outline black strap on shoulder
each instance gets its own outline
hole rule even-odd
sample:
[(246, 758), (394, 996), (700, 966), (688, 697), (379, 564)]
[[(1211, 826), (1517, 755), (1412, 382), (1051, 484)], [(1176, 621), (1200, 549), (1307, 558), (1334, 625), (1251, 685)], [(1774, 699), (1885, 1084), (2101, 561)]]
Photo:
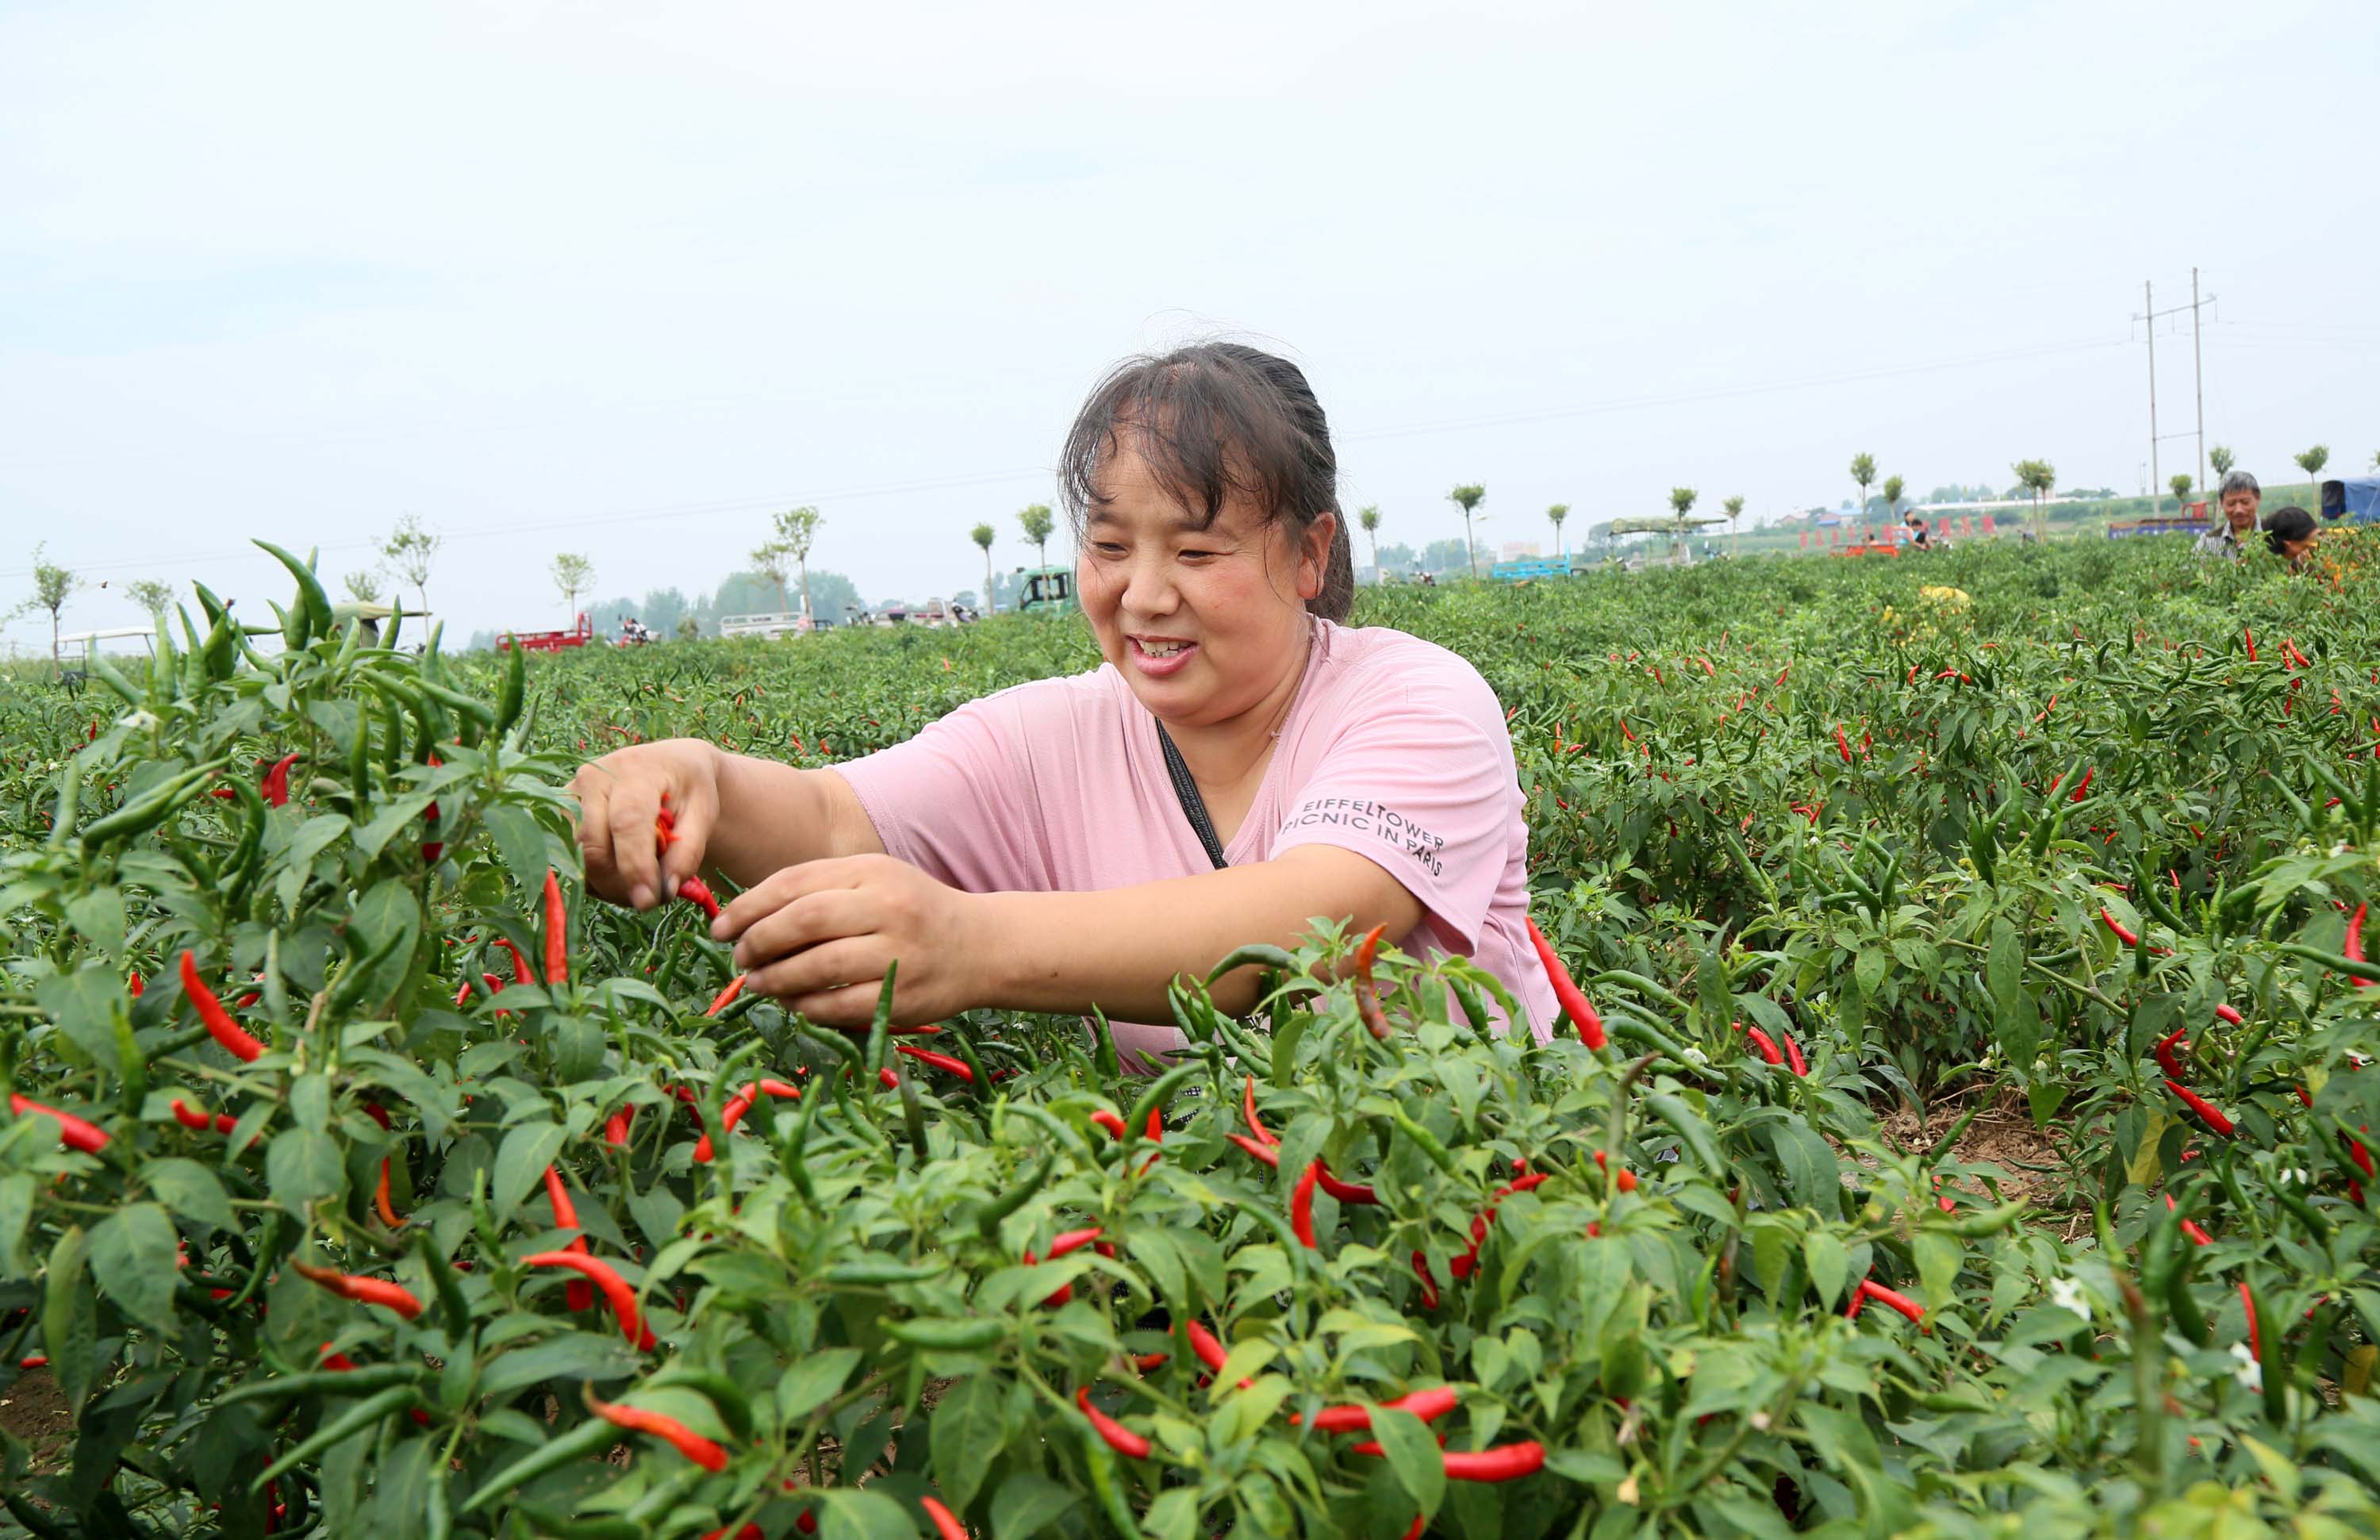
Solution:
[(1215, 868), (1223, 870), (1228, 865), (1222, 845), (1217, 834), (1194, 778), (1180, 751), (1160, 722), (1155, 722), (1156, 730), (1160, 742), (1168, 772), (1183, 810)]

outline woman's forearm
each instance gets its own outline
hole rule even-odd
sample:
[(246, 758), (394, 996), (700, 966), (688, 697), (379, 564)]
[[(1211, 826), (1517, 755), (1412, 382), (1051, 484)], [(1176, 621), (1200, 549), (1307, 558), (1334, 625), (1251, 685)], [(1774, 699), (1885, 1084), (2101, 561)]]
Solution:
[[(1421, 903), (1379, 867), (1351, 852), (1314, 845), (1252, 866), (1105, 891), (978, 895), (988, 920), (982, 964), (989, 1005), (1013, 1010), (1072, 1013), (1098, 1008), (1116, 1019), (1162, 1023), (1172, 1018), (1167, 986), (1179, 976), (1201, 978), (1223, 957), (1241, 945), (1262, 942), (1293, 948), (1317, 919), (1350, 919), (1358, 930), (1386, 923), (1392, 937), (1406, 935), (1421, 918)], [(1255, 1001), (1257, 973), (1245, 969), (1216, 984), (1215, 999), (1226, 1011), (1243, 1011)]]
[(843, 778), (829, 770), (806, 770), (770, 760), (720, 750), (716, 770), (721, 806), (706, 860), (740, 887), (749, 887), (784, 867), (832, 856), (880, 853), (883, 848), (856, 795)]

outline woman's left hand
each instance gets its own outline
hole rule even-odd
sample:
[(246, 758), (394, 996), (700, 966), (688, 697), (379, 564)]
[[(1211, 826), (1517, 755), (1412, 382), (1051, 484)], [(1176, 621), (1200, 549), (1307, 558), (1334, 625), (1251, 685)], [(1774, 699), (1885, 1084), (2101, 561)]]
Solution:
[(898, 959), (892, 1022), (904, 1025), (934, 1023), (984, 1001), (977, 962), (989, 955), (976, 931), (981, 902), (889, 855), (856, 855), (811, 861), (779, 870), (727, 904), (711, 929), (715, 939), (735, 943), (735, 960), (747, 976), (747, 988), (777, 999), (823, 1025), (865, 1026), (871, 1022), (887, 967)]

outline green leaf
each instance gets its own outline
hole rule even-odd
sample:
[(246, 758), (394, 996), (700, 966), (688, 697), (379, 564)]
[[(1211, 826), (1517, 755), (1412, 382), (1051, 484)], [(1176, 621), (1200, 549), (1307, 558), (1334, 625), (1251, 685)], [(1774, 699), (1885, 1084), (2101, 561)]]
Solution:
[(421, 910), (407, 883), (393, 877), (380, 882), (356, 903), (349, 925), (356, 939), (353, 954), (356, 966), (377, 955), (394, 940), (396, 947), (381, 961), (365, 985), (364, 1000), (382, 1001), (403, 986), (422, 927)]
[(272, 1197), (297, 1217), (304, 1219), (308, 1203), (339, 1198), (346, 1191), (346, 1173), (340, 1146), (326, 1134), (304, 1129), (288, 1129), (273, 1137), (266, 1151), (266, 1177)]
[(917, 1532), (906, 1510), (891, 1498), (871, 1490), (829, 1487), (820, 1492), (820, 1540), (916, 1540)]
[(42, 1317), (44, 1343), (52, 1373), (65, 1395), (70, 1412), (79, 1411), (96, 1379), (96, 1312), (93, 1292), (86, 1284), (88, 1257), (87, 1235), (79, 1226), (69, 1226), (54, 1244), (46, 1267)]
[(158, 1330), (174, 1330), (174, 1253), (179, 1241), (164, 1206), (132, 1201), (91, 1228), (91, 1275), (125, 1315)]
[(1962, 1261), (1962, 1249), (1956, 1239), (1933, 1231), (1919, 1231), (1910, 1243), (1925, 1294), (1925, 1304), (1937, 1310), (1956, 1299), (1956, 1279)]
[(1843, 1297), (1849, 1272), (1848, 1254), (1841, 1240), (1831, 1231), (1816, 1229), (1804, 1236), (1803, 1245), (1803, 1258), (1824, 1308), (1831, 1311)]
[(552, 1163), (568, 1136), (565, 1127), (545, 1121), (520, 1123), (507, 1132), (497, 1154), (491, 1176), (490, 1200), (498, 1224), (506, 1223), (533, 1189), (540, 1184), (545, 1169)]
[(2038, 1050), (2040, 1033), (2039, 1012), (2022, 987), (2022, 941), (2015, 928), (2006, 919), (1995, 919), (1985, 971), (1986, 986), (1994, 1005), (1995, 1036), (2009, 1066), (2021, 1072), (2029, 1070)]
[(0, 1177), (0, 1279), (20, 1279), (29, 1275), (29, 1262), (22, 1245), (30, 1224), (34, 1189), (34, 1181), (30, 1172), (18, 1171)]
[[(942, 1489), (943, 1499), (957, 1512), (965, 1512), (1008, 1437), (1002, 1389), (990, 1375), (973, 1375), (965, 1379), (935, 1407), (929, 1426), (933, 1467)], [(813, 1358), (800, 1364), (780, 1382), (781, 1410), (786, 1385), (807, 1365), (817, 1361)], [(850, 1353), (856, 1363), (856, 1350), (836, 1350)], [(787, 1420), (801, 1413), (785, 1413)]]
[(214, 1173), (194, 1160), (181, 1158), (164, 1158), (152, 1160), (142, 1168), (141, 1176), (157, 1197), (172, 1211), (212, 1231), (234, 1231), (239, 1228), (226, 1194)]
[(1443, 1498), (1446, 1482), (1440, 1449), (1427, 1425), (1410, 1412), (1380, 1409), (1372, 1413), (1372, 1436), (1380, 1443), (1388, 1466), (1401, 1487), (1424, 1512), (1435, 1512)]
[(1881, 985), (1889, 965), (1888, 954), (1882, 949), (1874, 945), (1860, 949), (1854, 966), (1854, 976), (1859, 992), (1864, 997), (1873, 998)]
[(529, 810), (516, 805), (498, 803), (482, 809), (482, 817), (492, 835), (499, 854), (522, 894), (536, 894), (540, 889), (544, 873), (551, 865), (545, 831)]
[(1006, 1478), (991, 1502), (992, 1540), (1020, 1540), (1042, 1533), (1079, 1502), (1078, 1495), (1072, 1489), (1034, 1473), (1018, 1472)]
[(55, 974), (42, 980), (34, 988), (35, 1001), (55, 1023), (80, 1059), (68, 1055), (71, 1061), (106, 1065), (112, 1073), (116, 1061), (115, 1022), (128, 1010), (124, 981), (112, 965), (93, 961), (70, 973)]
[(89, 941), (113, 955), (122, 952), (127, 929), (126, 905), (120, 890), (111, 886), (93, 890), (70, 901), (65, 908), (68, 922)]
[(479, 1394), (497, 1399), (544, 1380), (609, 1380), (636, 1374), (641, 1365), (640, 1357), (620, 1336), (572, 1331), (496, 1356), (480, 1378)]
[(788, 1422), (806, 1416), (840, 1391), (862, 1356), (856, 1348), (840, 1347), (814, 1351), (799, 1360), (779, 1378), (775, 1394), (781, 1420)]
[(1839, 1160), (1833, 1149), (1821, 1135), (1798, 1117), (1771, 1128), (1770, 1136), (1789, 1186), (1798, 1201), (1818, 1209), (1823, 1216), (1832, 1217), (1840, 1211), (1840, 1178)]

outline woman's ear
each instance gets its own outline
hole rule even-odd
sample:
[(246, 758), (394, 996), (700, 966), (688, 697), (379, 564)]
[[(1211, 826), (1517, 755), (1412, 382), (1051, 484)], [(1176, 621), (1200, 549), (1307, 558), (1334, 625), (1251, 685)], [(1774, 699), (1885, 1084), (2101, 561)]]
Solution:
[(1321, 595), (1329, 573), (1331, 550), (1338, 526), (1338, 516), (1335, 511), (1325, 511), (1310, 522), (1299, 540), (1296, 591), (1300, 600), (1310, 600)]

